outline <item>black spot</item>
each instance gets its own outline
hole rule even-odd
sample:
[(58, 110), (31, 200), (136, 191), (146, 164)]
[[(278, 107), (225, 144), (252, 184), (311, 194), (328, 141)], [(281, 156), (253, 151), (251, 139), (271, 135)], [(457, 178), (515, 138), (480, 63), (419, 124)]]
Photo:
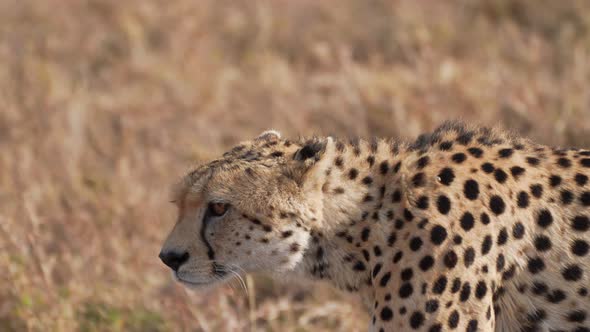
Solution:
[(566, 299), (566, 297), (565, 293), (561, 290), (557, 289), (558, 290), (553, 290), (552, 292), (547, 294), (546, 297), (547, 301), (551, 302), (552, 303), (559, 303), (564, 300)]
[(421, 172), (416, 174), (412, 177), (412, 183), (415, 187), (419, 187), (424, 186), (425, 182), (425, 174)]
[(448, 281), (446, 277), (445, 276), (441, 276), (435, 281), (432, 287), (432, 292), (435, 294), (442, 294), (446, 288), (447, 283)]
[(384, 162), (381, 162), (379, 167), (380, 171), (381, 174), (384, 175), (388, 172), (389, 168), (388, 162), (386, 161), (382, 161)]
[(544, 209), (540, 211), (537, 217), (537, 223), (540, 227), (544, 228), (548, 228), (553, 222), (553, 218), (551, 213), (548, 210)]
[(404, 219), (407, 221), (412, 221), (414, 217), (412, 213), (409, 209), (405, 208), (403, 213), (404, 215)]
[(492, 244), (492, 238), (490, 235), (486, 235), (483, 240), (481, 249), (482, 255), (486, 255), (491, 250)]
[(502, 169), (499, 168), (494, 171), (494, 176), (497, 182), (498, 181), (500, 183), (504, 183), (507, 179), (508, 176), (507, 175)]
[(375, 161), (375, 157), (371, 155), (367, 157), (367, 162), (368, 162), (370, 167), (372, 167), (373, 166)]
[(471, 287), (469, 283), (467, 282), (466, 281), (463, 285), (463, 286), (461, 289), (460, 295), (460, 299), (462, 302), (466, 302), (469, 298), (471, 293)]
[(400, 276), (401, 280), (406, 281), (410, 281), (413, 276), (413, 272), (412, 268), (407, 268), (401, 271)]
[(539, 165), (540, 161), (538, 158), (532, 157), (527, 157), (526, 160), (528, 164), (532, 166), (536, 166)]
[(458, 245), (462, 243), (462, 237), (459, 235), (455, 235), (453, 238), (453, 242)]
[(525, 169), (521, 167), (517, 166), (513, 166), (515, 167), (511, 167), (510, 170), (511, 173), (514, 178), (517, 179), (525, 172)]
[(483, 154), (483, 150), (479, 148), (475, 147), (472, 147), (468, 149), (468, 152), (473, 156), (477, 158), (480, 158)]
[(478, 321), (475, 319), (473, 319), (469, 321), (466, 329), (466, 332), (476, 332), (478, 329)]
[(391, 272), (388, 272), (384, 274), (380, 280), (380, 282), (379, 283), (381, 287), (386, 287), (391, 277)]
[(443, 261), (446, 267), (450, 269), (452, 269), (456, 266), (458, 259), (457, 254), (452, 250), (450, 250), (450, 251), (446, 253), (443, 259)]
[(510, 157), (513, 153), (513, 149), (507, 148), (499, 150), (498, 155), (502, 158), (506, 158)]
[(358, 175), (358, 170), (354, 168), (353, 168), (349, 170), (349, 178), (352, 180), (356, 179)]
[(397, 190), (392, 193), (392, 203), (399, 203), (401, 200), (401, 192), (398, 190)]
[(584, 158), (580, 160), (580, 165), (581, 165), (585, 167), (590, 167), (590, 159), (588, 158)]
[(430, 160), (428, 156), (424, 156), (419, 159), (418, 158), (417, 164), (417, 168), (419, 169), (423, 169), (425, 167), (429, 164)]
[(441, 170), (438, 176), (440, 178), (440, 182), (445, 185), (449, 186), (453, 181), (455, 177), (453, 170), (450, 168), (445, 168)]
[(584, 192), (580, 195), (580, 203), (584, 206), (590, 206), (590, 192), (588, 191)]
[(383, 321), (390, 321), (393, 317), (393, 313), (391, 309), (387, 306), (384, 306), (381, 311), (380, 316)]
[(561, 193), (561, 201), (564, 205), (568, 205), (571, 204), (574, 198), (574, 196), (572, 192), (568, 190), (562, 190)]
[(366, 269), (366, 267), (364, 263), (360, 261), (357, 261), (353, 267), (353, 270), (358, 271), (365, 271)]
[(426, 255), (421, 259), (419, 263), (419, 268), (420, 266), (421, 270), (426, 271), (430, 269), (434, 264), (434, 262), (435, 262), (433, 257), (429, 255)]
[(366, 227), (362, 230), (361, 234), (361, 238), (364, 242), (368, 240), (370, 233), (370, 228)]
[(448, 197), (444, 195), (442, 195), (438, 197), (437, 202), (437, 206), (438, 210), (440, 213), (445, 215), (450, 211), (451, 207), (451, 203)]
[(517, 196), (517, 204), (519, 208), (527, 208), (529, 205), (529, 194), (524, 191), (520, 191)]
[(576, 240), (572, 243), (571, 248), (572, 253), (578, 256), (583, 256), (587, 255), (590, 250), (590, 245), (586, 241), (579, 239), (577, 240)]
[(565, 280), (570, 281), (577, 281), (581, 279), (583, 274), (583, 271), (578, 265), (573, 264), (566, 266), (562, 271), (562, 275)]
[(533, 286), (531, 290), (534, 295), (542, 295), (546, 293), (548, 289), (547, 285), (541, 282), (537, 281), (533, 283)]
[(581, 323), (585, 321), (587, 316), (587, 313), (584, 311), (580, 310), (576, 310), (568, 313), (567, 317), (568, 321), (573, 322)]
[(563, 168), (567, 168), (571, 167), (571, 161), (568, 159), (564, 157), (562, 157), (557, 160), (557, 164)]
[(440, 245), (441, 244), (446, 240), (447, 236), (447, 232), (445, 228), (439, 225), (436, 225), (432, 228), (431, 233), (431, 242), (436, 245)]
[(480, 219), (482, 223), (482, 224), (486, 225), (490, 223), (490, 219), (487, 213), (486, 214), (485, 212), (480, 215)]
[(403, 228), (405, 224), (403, 220), (399, 219), (398, 218), (395, 222), (395, 229), (399, 230)]
[(541, 258), (537, 257), (535, 258), (530, 258), (528, 262), (527, 267), (530, 273), (535, 274), (539, 273), (545, 269), (545, 264), (544, 262)]
[(415, 237), (411, 239), (409, 246), (412, 251), (418, 251), (422, 246), (423, 242), (420, 237)]
[(508, 238), (508, 234), (506, 229), (505, 227), (501, 229), (498, 235), (497, 242), (498, 245), (503, 245), (507, 242)]
[(588, 181), (588, 176), (587, 176), (583, 174), (577, 173), (574, 178), (577, 185), (582, 186), (586, 185)]
[(429, 198), (426, 196), (421, 196), (417, 201), (416, 206), (420, 209), (424, 210), (428, 209), (429, 205)]
[(380, 257), (382, 254), (381, 248), (378, 246), (374, 246), (373, 250), (374, 254), (376, 257)]
[(453, 143), (449, 141), (444, 141), (439, 145), (439, 149), (444, 151), (448, 151), (448, 150), (452, 149)]
[(465, 267), (468, 267), (472, 265), (474, 261), (476, 253), (473, 247), (469, 247), (465, 250), (464, 255), (464, 263)]
[(556, 175), (552, 175), (549, 179), (550, 186), (555, 187), (560, 185), (562, 180), (560, 176)]
[(464, 194), (466, 198), (470, 200), (476, 200), (479, 194), (479, 187), (478, 183), (474, 180), (470, 179), (471, 180), (467, 180), (464, 184)]
[(436, 323), (432, 325), (431, 326), (428, 331), (429, 332), (441, 332), (442, 330), (442, 325), (440, 323)]
[(410, 325), (413, 329), (417, 329), (421, 327), (423, 324), (425, 319), (424, 315), (420, 312), (418, 311), (414, 311), (410, 318)]
[(577, 231), (584, 232), (590, 229), (590, 221), (588, 217), (584, 216), (575, 216), (572, 221), (572, 228)]
[(453, 294), (458, 292), (460, 290), (461, 284), (461, 280), (459, 278), (455, 278), (453, 281), (452, 288), (451, 286), (451, 291)]
[(520, 222), (516, 222), (513, 227), (512, 232), (513, 237), (517, 239), (521, 239), (523, 238), (525, 233), (525, 229), (524, 225)]
[(487, 286), (485, 282), (483, 281), (479, 281), (476, 286), (475, 294), (476, 298), (480, 299), (480, 300), (486, 295), (487, 291)]
[(373, 183), (373, 179), (369, 176), (367, 176), (362, 179), (362, 183), (368, 186), (372, 184)]
[(460, 318), (459, 314), (457, 310), (454, 310), (449, 316), (448, 320), (448, 324), (449, 328), (454, 329), (458, 326)]
[(542, 196), (543, 192), (543, 188), (541, 184), (530, 185), (531, 194), (536, 198), (540, 198)]
[(387, 242), (389, 247), (392, 247), (395, 243), (397, 239), (397, 234), (394, 232), (392, 232), (388, 237), (388, 238)]
[(437, 311), (439, 307), (439, 303), (438, 300), (434, 299), (430, 300), (428, 300), (425, 305), (425, 311), (428, 313), (432, 313)]
[(465, 154), (463, 153), (454, 153), (451, 158), (454, 162), (459, 163), (459, 164), (464, 162), (466, 159), (467, 158)]
[(505, 210), (505, 204), (501, 197), (497, 195), (493, 195), (490, 199), (490, 201), (489, 205), (492, 212), (497, 215), (501, 215)]
[(394, 264), (399, 262), (403, 256), (403, 252), (399, 251), (394, 255), (394, 257), (392, 261)]
[(490, 173), (494, 172), (495, 168), (492, 163), (487, 162), (483, 164), (482, 165), (481, 167), (484, 172), (489, 174)]
[(550, 250), (552, 246), (551, 241), (548, 237), (543, 235), (540, 235), (535, 238), (534, 242), (536, 249), (542, 252)]
[(403, 299), (403, 298), (407, 298), (411, 296), (413, 292), (413, 288), (411, 284), (407, 282), (402, 284), (398, 292), (399, 297)]
[(465, 212), (467, 213), (464, 213), (460, 220), (460, 224), (463, 230), (468, 231), (470, 231), (474, 226), (474, 219), (473, 215), (469, 212)]

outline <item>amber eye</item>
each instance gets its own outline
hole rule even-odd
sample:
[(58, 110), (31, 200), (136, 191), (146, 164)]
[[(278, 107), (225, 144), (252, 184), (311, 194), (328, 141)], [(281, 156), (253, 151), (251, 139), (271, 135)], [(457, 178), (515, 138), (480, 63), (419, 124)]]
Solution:
[(211, 202), (213, 203), (209, 203), (208, 208), (210, 215), (217, 217), (223, 216), (227, 211), (229, 207), (229, 204), (225, 203), (215, 202)]

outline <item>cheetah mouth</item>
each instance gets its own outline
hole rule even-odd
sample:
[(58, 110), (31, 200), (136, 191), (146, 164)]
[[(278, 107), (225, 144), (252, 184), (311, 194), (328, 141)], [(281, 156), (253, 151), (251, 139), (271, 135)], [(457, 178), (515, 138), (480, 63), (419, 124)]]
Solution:
[(196, 289), (205, 287), (209, 286), (218, 282), (218, 280), (200, 281), (196, 281), (188, 280), (181, 278), (175, 273), (173, 273), (173, 276), (174, 280), (178, 282), (184, 286), (189, 288), (192, 289)]
[(195, 282), (182, 279), (178, 278), (176, 278), (177, 282), (189, 287), (190, 288), (198, 288), (206, 286), (211, 284), (214, 282)]
[(173, 276), (174, 280), (191, 289), (202, 289), (211, 286), (219, 284), (224, 282), (232, 278), (227, 273), (222, 271), (216, 270), (214, 275), (211, 279), (202, 281), (187, 280), (186, 278), (181, 278), (177, 272), (173, 272)]

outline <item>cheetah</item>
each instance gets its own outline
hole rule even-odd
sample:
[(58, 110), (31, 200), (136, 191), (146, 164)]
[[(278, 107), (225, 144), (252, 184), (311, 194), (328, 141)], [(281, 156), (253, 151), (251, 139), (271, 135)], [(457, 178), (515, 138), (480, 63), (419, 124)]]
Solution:
[(219, 158), (187, 174), (174, 189), (174, 201), (178, 208), (178, 218), (160, 253), (161, 260), (172, 269), (174, 278), (188, 288), (201, 289), (228, 280), (237, 273), (267, 272), (282, 280), (294, 276), (327, 282), (346, 292), (357, 294), (371, 316), (369, 331), (590, 331), (590, 151), (547, 147), (498, 129), (449, 122), (412, 142), (401, 142), (389, 139), (341, 140), (331, 137), (290, 140), (273, 131), (265, 132), (253, 140), (239, 144)]

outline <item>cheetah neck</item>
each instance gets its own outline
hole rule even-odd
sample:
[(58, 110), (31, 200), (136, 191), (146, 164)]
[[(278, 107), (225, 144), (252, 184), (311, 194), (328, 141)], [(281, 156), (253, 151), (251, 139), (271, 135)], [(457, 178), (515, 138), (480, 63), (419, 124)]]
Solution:
[(380, 256), (383, 250), (387, 250), (388, 238), (391, 233), (393, 216), (398, 213), (394, 208), (392, 202), (398, 199), (401, 180), (400, 170), (403, 159), (407, 153), (396, 144), (384, 141), (362, 142), (346, 144), (336, 143), (335, 155), (323, 157), (333, 159), (330, 163), (330, 167), (325, 170), (325, 181), (322, 187), (323, 197), (323, 223), (311, 231), (311, 239), (297, 272), (311, 279), (327, 281), (337, 288), (361, 295), (365, 303), (372, 303), (371, 278), (375, 256)]

